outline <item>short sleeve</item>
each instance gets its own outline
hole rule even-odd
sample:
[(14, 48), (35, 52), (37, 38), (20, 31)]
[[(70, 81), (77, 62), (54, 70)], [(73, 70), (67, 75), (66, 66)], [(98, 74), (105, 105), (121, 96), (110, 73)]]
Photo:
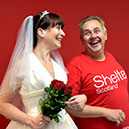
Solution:
[(78, 95), (81, 87), (81, 71), (77, 66), (76, 64), (70, 63), (67, 65), (68, 75), (68, 83), (67, 84), (71, 86), (73, 88), (72, 93), (73, 97), (75, 95)]

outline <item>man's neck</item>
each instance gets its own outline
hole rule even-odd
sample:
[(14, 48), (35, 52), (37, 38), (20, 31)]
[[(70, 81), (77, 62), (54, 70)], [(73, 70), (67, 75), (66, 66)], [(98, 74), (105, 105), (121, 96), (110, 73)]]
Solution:
[(106, 57), (104, 53), (100, 54), (96, 54), (92, 55), (88, 54), (85, 50), (84, 54), (89, 57), (97, 61), (103, 61), (107, 58)]

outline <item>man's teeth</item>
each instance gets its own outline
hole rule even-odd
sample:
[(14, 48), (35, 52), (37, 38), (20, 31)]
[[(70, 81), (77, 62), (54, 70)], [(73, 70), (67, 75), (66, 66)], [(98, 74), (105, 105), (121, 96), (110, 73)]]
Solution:
[(97, 44), (99, 41), (93, 41), (95, 42), (90, 42), (91, 45)]
[(93, 43), (97, 43), (99, 41), (94, 41), (96, 42), (91, 42)]

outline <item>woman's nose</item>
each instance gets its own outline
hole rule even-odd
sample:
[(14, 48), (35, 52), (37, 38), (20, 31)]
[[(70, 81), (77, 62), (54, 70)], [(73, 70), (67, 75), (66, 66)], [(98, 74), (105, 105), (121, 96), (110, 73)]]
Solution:
[(61, 35), (64, 36), (65, 36), (65, 34), (63, 30), (61, 28)]

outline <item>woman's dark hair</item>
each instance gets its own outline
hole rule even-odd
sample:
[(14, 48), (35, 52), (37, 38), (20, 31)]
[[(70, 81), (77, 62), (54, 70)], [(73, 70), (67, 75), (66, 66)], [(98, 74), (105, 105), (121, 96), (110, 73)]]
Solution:
[(34, 40), (33, 43), (33, 48), (35, 48), (37, 44), (37, 29), (40, 28), (45, 29), (43, 30), (48, 29), (48, 27), (53, 27), (57, 25), (61, 25), (61, 28), (65, 27), (64, 26), (64, 21), (61, 17), (56, 14), (52, 13), (49, 13), (42, 17), (43, 13), (44, 12), (39, 12), (41, 13), (37, 13), (34, 17), (33, 15), (33, 31), (34, 29), (33, 34), (34, 39), (32, 40)]

